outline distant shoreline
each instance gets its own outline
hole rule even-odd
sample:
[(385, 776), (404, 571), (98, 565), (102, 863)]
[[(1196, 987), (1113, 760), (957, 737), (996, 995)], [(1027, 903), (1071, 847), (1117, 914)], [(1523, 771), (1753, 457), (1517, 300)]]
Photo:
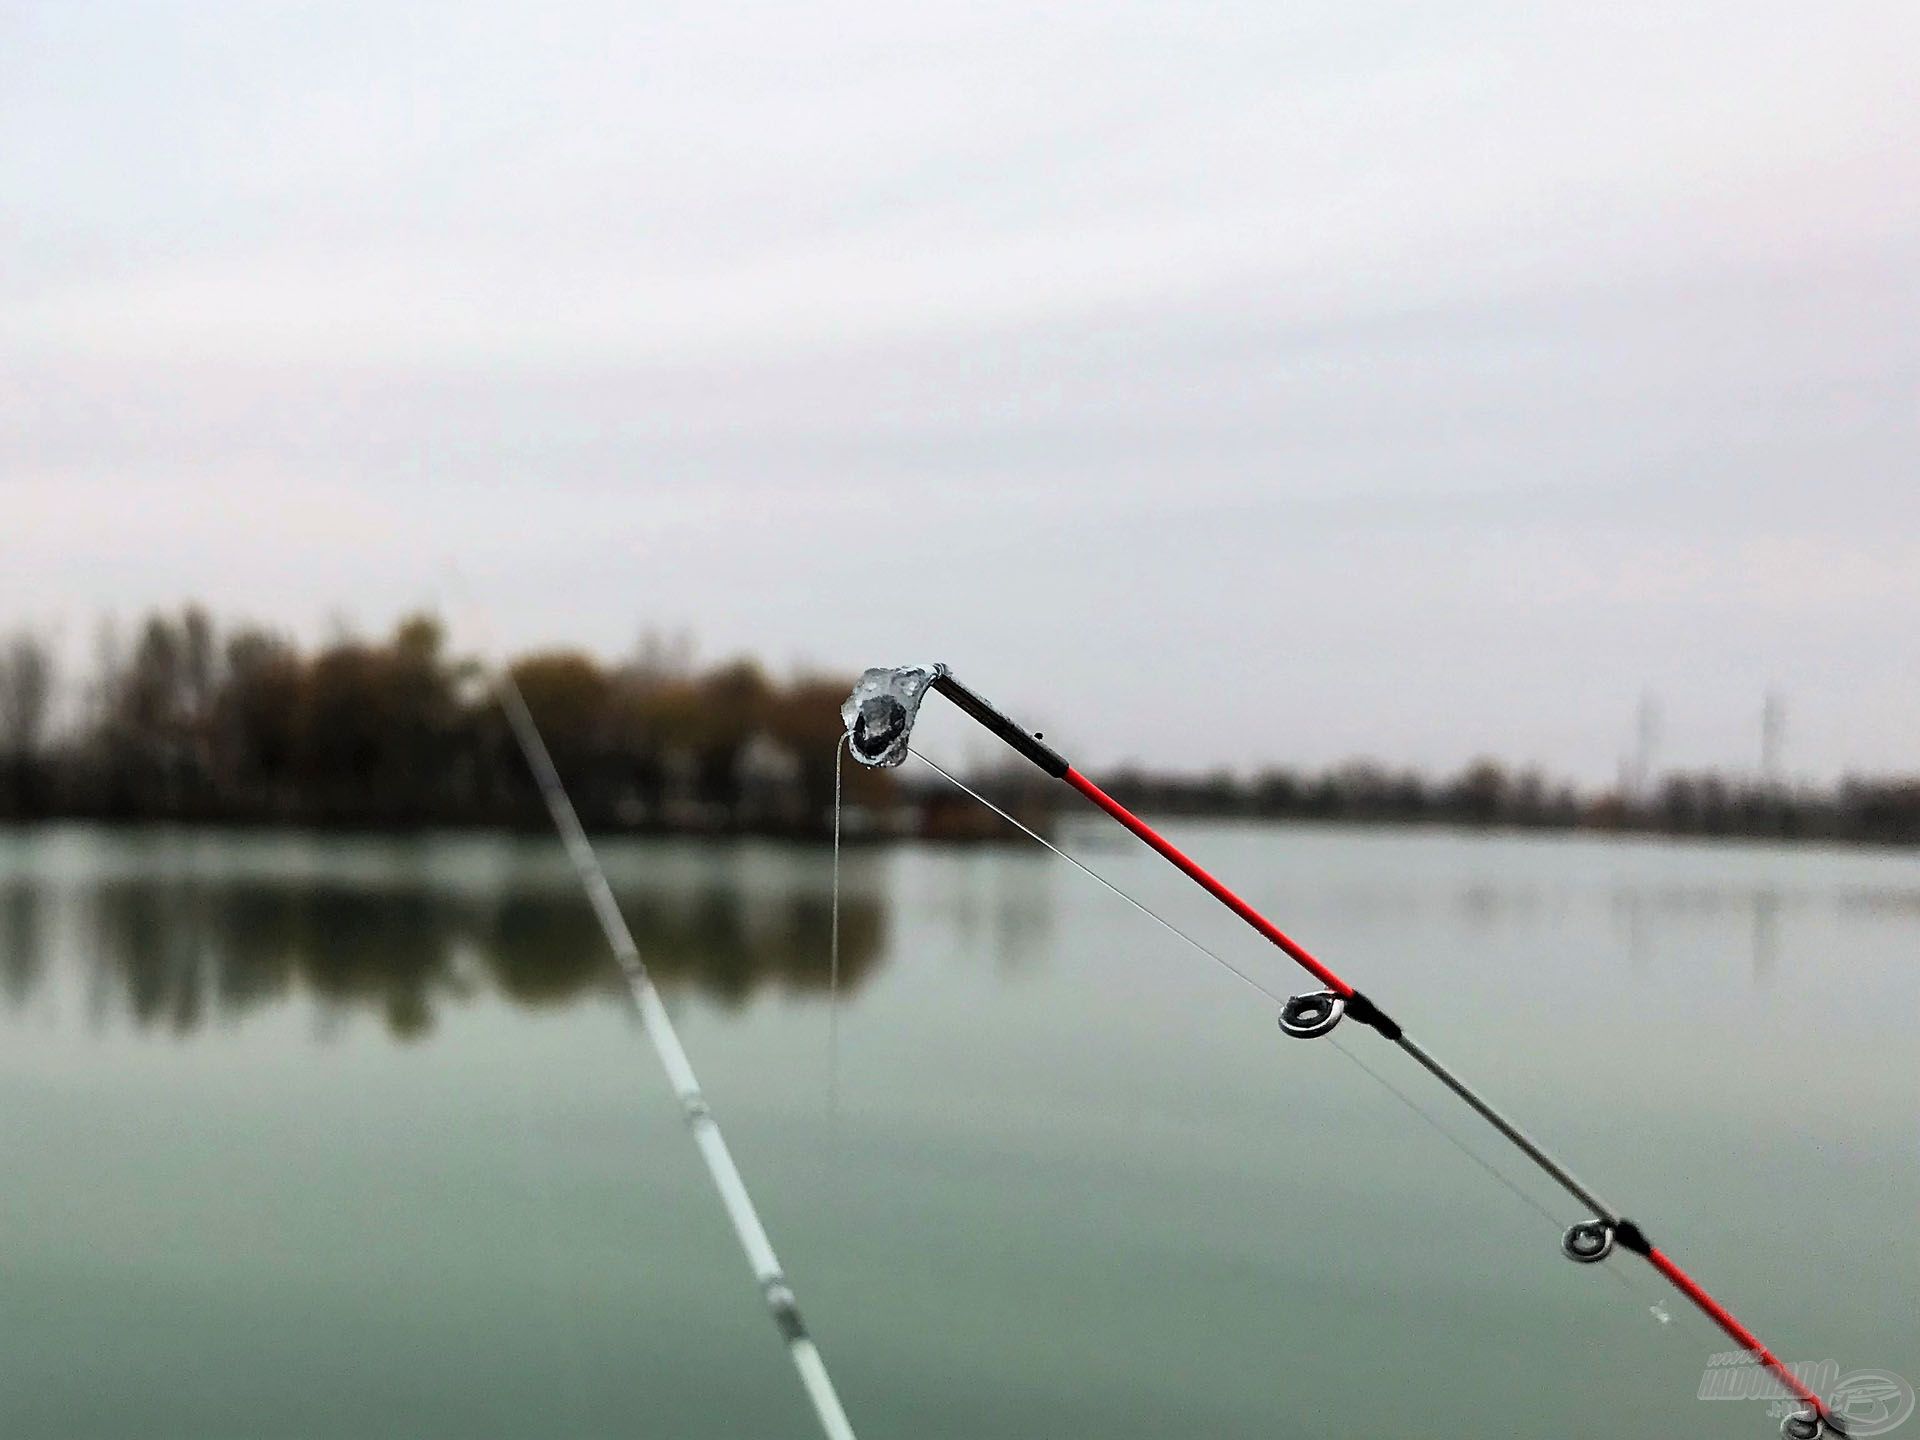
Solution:
[[(1499, 820), (1481, 822), (1439, 817), (1343, 817), (1162, 810), (1147, 806), (1143, 812), (1153, 819), (1278, 829), (1444, 832), (1465, 836), (1684, 842), (1712, 845), (1885, 852), (1902, 856), (1920, 845), (1916, 840), (1843, 835), (1684, 831), (1645, 825), (1528, 824)], [(517, 822), (484, 819), (379, 825), (350, 820), (322, 822), (235, 817), (66, 815), (0, 816), (0, 837), (71, 829), (131, 836), (198, 832), (209, 836), (420, 841), (475, 838), (550, 839), (551, 825), (538, 818)], [(676, 828), (665, 826), (590, 827), (593, 838), (606, 840), (687, 841), (722, 844), (759, 841), (818, 850), (832, 844), (831, 830), (779, 827)], [(992, 827), (921, 831), (909, 825), (847, 829), (840, 838), (844, 848), (866, 850), (885, 845), (980, 846), (1028, 844), (1027, 839), (989, 814)], [(1072, 810), (1056, 809), (1048, 817), (1030, 814), (1025, 822), (1052, 836), (1060, 822), (1079, 819)], [(1124, 838), (1102, 848), (1125, 849)]]
[[(380, 640), (343, 633), (312, 650), (258, 627), (223, 625), (196, 606), (148, 616), (126, 640), (104, 636), (95, 669), (77, 689), (85, 703), (59, 710), (54, 652), (29, 631), (0, 641), (0, 820), (175, 823), (378, 834), (470, 829), (541, 831), (549, 822), (484, 665), (449, 650), (445, 626), (432, 614), (411, 615)], [(845, 762), (840, 711), (853, 679), (819, 672), (775, 677), (749, 657), (696, 666), (689, 644), (650, 638), (614, 663), (572, 648), (518, 656), (508, 666), (585, 826), (599, 834), (829, 839), (837, 796), (848, 806), (845, 834), (973, 842), (998, 839), (1007, 823), (976, 800), (914, 771), (877, 770)], [(1252, 772), (1164, 773), (1136, 763), (1095, 770), (1102, 787), (1133, 810), (1170, 817), (1406, 825), (1920, 847), (1920, 776), (1853, 776), (1823, 788), (1790, 782), (1778, 773), (1653, 772), (1643, 764), (1613, 789), (1593, 790), (1484, 757), (1439, 777), (1363, 758), (1311, 773), (1272, 763)], [(1037, 771), (1015, 769), (968, 777), (984, 796), (1038, 830), (1070, 812)]]

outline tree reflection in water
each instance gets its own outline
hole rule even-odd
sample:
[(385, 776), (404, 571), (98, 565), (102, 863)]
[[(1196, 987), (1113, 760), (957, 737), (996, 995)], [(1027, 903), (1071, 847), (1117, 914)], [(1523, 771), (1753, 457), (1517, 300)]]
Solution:
[(47, 965), (44, 940), (43, 897), (39, 887), (21, 880), (0, 880), (0, 996), (11, 1010), (25, 1005), (38, 987)]
[[(376, 1010), (396, 1037), (428, 1033), (441, 1006), (491, 992), (524, 1006), (556, 1006), (597, 999), (620, 1001), (626, 990), (583, 896), (566, 884), (517, 885), (483, 893), (435, 886), (424, 879), (369, 885), (336, 878), (124, 873), (99, 877), (67, 892), (90, 1013), (98, 1023), (124, 1011), (138, 1027), (184, 1034), (304, 995), (335, 1015)], [(829, 905), (826, 896), (806, 891), (750, 894), (711, 881), (670, 893), (628, 890), (620, 898), (655, 978), (667, 991), (683, 985), (733, 1008), (767, 987), (790, 993), (824, 991), (829, 983)], [(23, 875), (0, 880), (0, 1000), (15, 1011), (28, 1004), (50, 976), (50, 889)], [(875, 894), (848, 893), (841, 898), (841, 988), (851, 994), (877, 967), (884, 948), (885, 912)]]

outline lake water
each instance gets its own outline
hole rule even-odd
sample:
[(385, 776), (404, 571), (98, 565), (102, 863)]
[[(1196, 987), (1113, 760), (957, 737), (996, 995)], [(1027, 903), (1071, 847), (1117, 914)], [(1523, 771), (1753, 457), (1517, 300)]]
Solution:
[[(769, 843), (609, 842), (606, 863), (863, 1438), (1775, 1435), (1764, 1402), (1695, 1399), (1718, 1338), (1632, 1256), (1578, 1268), (1559, 1256), (1557, 1226), (1581, 1217), (1379, 1036), (1342, 1026), (1339, 1041), (1418, 1101), (1555, 1220), (1503, 1187), (1331, 1045), (1282, 1037), (1272, 1006), (1039, 848), (868, 848), (847, 857), (837, 1066), (829, 1066), (828, 855)], [(0, 1437), (807, 1437), (813, 1422), (558, 845), (496, 836), (378, 840), (73, 828), (0, 832)], [(1886, 853), (1384, 830), (1176, 824), (1175, 835), (1531, 1127), (1790, 1358), (1919, 1376), (1920, 860)], [(1062, 843), (1284, 994), (1306, 978), (1141, 848), (1096, 829), (1068, 828)]]

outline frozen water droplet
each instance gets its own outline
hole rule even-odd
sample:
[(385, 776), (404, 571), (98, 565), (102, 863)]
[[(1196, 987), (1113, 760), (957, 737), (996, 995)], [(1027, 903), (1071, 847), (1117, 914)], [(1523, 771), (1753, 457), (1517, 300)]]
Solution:
[(849, 750), (857, 762), (870, 767), (893, 767), (905, 761), (912, 725), (926, 687), (936, 673), (923, 668), (905, 667), (897, 669), (872, 668), (864, 673), (840, 711), (849, 736)]

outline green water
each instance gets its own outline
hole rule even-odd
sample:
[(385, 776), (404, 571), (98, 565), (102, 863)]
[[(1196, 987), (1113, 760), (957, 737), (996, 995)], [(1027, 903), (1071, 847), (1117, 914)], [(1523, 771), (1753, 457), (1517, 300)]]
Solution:
[[(848, 859), (836, 1081), (828, 1066), (828, 856), (770, 844), (613, 843), (608, 865), (862, 1437), (1772, 1436), (1764, 1403), (1694, 1399), (1716, 1338), (1631, 1257), (1584, 1269), (1559, 1257), (1556, 1230), (1328, 1044), (1281, 1037), (1269, 1004), (1037, 849), (879, 848)], [(590, 916), (554, 844), (483, 836), (386, 841), (66, 828), (0, 834), (0, 1437), (807, 1437), (811, 1419), (655, 1062), (627, 1015)], [(1920, 867), (1911, 855), (1190, 823), (1175, 833), (1518, 1115), (1791, 1358), (1920, 1375), (1916, 1202), (1920, 1200)], [(1142, 851), (1070, 829), (1088, 860), (1278, 988), (1297, 988), (1291, 967)], [(1343, 1027), (1339, 1040), (1417, 1098), (1556, 1217), (1578, 1218), (1421, 1074), (1367, 1031)]]

